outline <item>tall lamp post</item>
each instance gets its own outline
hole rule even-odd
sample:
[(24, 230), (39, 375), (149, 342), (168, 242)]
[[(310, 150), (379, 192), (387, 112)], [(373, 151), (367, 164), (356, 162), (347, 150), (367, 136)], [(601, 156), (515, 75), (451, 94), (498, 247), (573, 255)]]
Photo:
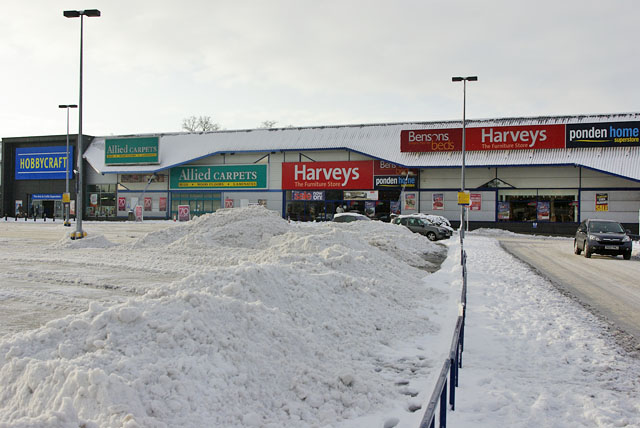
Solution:
[[(462, 157), (461, 180), (461, 192), (465, 192), (465, 163), (466, 141), (466, 81), (478, 81), (478, 76), (469, 76), (467, 77), (452, 77), (452, 82), (463, 82), (463, 118), (462, 123), (463, 127), (462, 134)], [(464, 239), (465, 209), (465, 205), (461, 205), (460, 242), (462, 248)]]
[(84, 237), (85, 235), (82, 229), (83, 205), (83, 160), (82, 117), (83, 83), (83, 17), (98, 17), (102, 15), (98, 9), (88, 9), (86, 10), (68, 10), (63, 12), (63, 15), (68, 18), (75, 18), (80, 17), (81, 24), (80, 35), (80, 66), (79, 89), (79, 122), (77, 146), (77, 169), (78, 173), (77, 184), (78, 182), (76, 209), (76, 229), (75, 234), (70, 235), (72, 239), (79, 239)]
[[(70, 196), (69, 195), (69, 165), (70, 161), (69, 154), (69, 108), (77, 108), (78, 106), (74, 104), (70, 104), (68, 105), (59, 105), (59, 108), (65, 108), (67, 115), (66, 145), (66, 157), (65, 180), (65, 189), (66, 197)], [(69, 202), (65, 197), (64, 203), (65, 217), (64, 226), (70, 227), (70, 221)]]

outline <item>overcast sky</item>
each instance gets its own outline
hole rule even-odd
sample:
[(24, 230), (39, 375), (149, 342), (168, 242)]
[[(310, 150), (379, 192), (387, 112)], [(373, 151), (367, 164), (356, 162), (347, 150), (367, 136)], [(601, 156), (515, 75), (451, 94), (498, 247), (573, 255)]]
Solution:
[[(468, 119), (640, 111), (640, 56), (638, 28), (640, 0), (435, 1), (373, 0), (197, 0), (191, 1), (133, 0), (31, 0), (23, 2), (3, 2), (0, 17), (0, 137), (65, 134), (66, 116), (59, 104), (78, 104), (80, 19), (66, 19), (61, 12), (68, 9), (100, 9), (102, 17), (84, 19), (84, 134), (107, 135), (181, 131), (182, 119), (192, 115), (210, 116), (225, 129), (257, 128), (266, 120), (277, 121), (276, 127), (443, 120), (456, 120), (462, 117), (462, 84), (450, 82), (453, 75), (477, 75), (480, 81), (467, 84), (467, 115)], [(78, 133), (77, 111), (71, 111), (71, 133)]]

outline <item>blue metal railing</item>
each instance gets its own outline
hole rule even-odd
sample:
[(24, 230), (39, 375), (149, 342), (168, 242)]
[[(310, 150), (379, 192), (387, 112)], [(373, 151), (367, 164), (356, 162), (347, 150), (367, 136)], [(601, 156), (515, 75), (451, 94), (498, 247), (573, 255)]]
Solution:
[(448, 358), (444, 362), (441, 371), (421, 422), (419, 428), (435, 428), (436, 418), (436, 410), (439, 408), (438, 428), (446, 428), (447, 406), (447, 391), (448, 389), (449, 403), (452, 411), (455, 410), (455, 388), (458, 387), (459, 369), (462, 368), (462, 354), (464, 346), (464, 332), (466, 317), (466, 302), (467, 284), (466, 261), (466, 252), (462, 251), (462, 271), (463, 283), (461, 297), (461, 314), (457, 319)]

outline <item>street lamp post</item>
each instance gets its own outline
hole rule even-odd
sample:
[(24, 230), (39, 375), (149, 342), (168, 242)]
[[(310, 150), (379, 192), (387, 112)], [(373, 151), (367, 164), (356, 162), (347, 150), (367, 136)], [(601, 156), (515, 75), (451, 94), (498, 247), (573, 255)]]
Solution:
[[(70, 161), (69, 154), (69, 108), (77, 108), (78, 106), (74, 104), (67, 105), (59, 105), (59, 108), (66, 108), (67, 118), (66, 143), (66, 157), (65, 180), (65, 192), (68, 197), (69, 193), (69, 165)], [(70, 220), (69, 203), (67, 200), (64, 204), (65, 217), (64, 226), (70, 227)]]
[[(463, 127), (462, 132), (462, 156), (461, 179), (461, 192), (465, 192), (465, 165), (466, 143), (466, 81), (476, 81), (478, 80), (477, 76), (470, 76), (466, 77), (452, 77), (453, 82), (463, 81), (463, 118), (462, 123)], [(462, 247), (464, 239), (465, 217), (465, 205), (461, 205), (460, 241)]]
[(83, 78), (83, 17), (97, 17), (101, 16), (101, 12), (96, 9), (89, 9), (85, 10), (68, 10), (63, 12), (63, 15), (68, 18), (75, 18), (80, 17), (81, 24), (80, 33), (80, 66), (79, 89), (79, 106), (78, 110), (79, 116), (79, 124), (77, 146), (77, 168), (78, 174), (77, 183), (76, 222), (76, 233), (71, 235), (72, 239), (79, 239), (84, 237), (85, 235), (82, 229), (83, 205), (83, 162), (82, 158), (83, 154), (82, 123)]

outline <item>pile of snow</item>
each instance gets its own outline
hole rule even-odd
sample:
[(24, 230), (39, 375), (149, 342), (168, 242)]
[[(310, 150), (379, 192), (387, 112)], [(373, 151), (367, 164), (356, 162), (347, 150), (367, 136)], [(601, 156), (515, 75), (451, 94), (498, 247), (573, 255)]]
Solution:
[(90, 235), (82, 239), (78, 239), (74, 240), (70, 239), (69, 235), (67, 235), (51, 246), (54, 249), (75, 249), (98, 248), (110, 248), (116, 246), (116, 244), (111, 242), (103, 235)]
[[(0, 427), (71, 427), (214, 426), (237, 427), (327, 426), (377, 412), (407, 395), (398, 385), (398, 376), (427, 378), (438, 370), (448, 345), (416, 354), (416, 343), (449, 327), (453, 319), (434, 314), (443, 306), (455, 307), (454, 287), (430, 286), (425, 268), (434, 267), (425, 259), (446, 252), (446, 248), (400, 226), (376, 222), (309, 225), (291, 224), (261, 207), (224, 210), (146, 236), (120, 249), (175, 254), (195, 272), (181, 280), (152, 288), (144, 295), (107, 308), (93, 303), (87, 312), (52, 321), (40, 329), (6, 338), (0, 345)], [(94, 245), (104, 245), (104, 239), (96, 236)], [(409, 356), (396, 350), (412, 348)]]

